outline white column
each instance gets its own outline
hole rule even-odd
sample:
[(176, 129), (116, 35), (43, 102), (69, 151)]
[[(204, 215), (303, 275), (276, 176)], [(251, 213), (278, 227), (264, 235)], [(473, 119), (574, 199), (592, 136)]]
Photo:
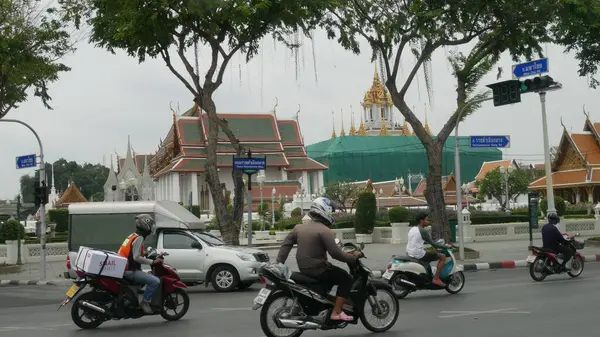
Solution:
[(324, 186), (323, 172), (324, 171), (320, 170), (318, 172), (318, 191), (322, 191), (321, 190)]
[(310, 182), (307, 171), (302, 171), (302, 181), (304, 186), (306, 190), (305, 192), (306, 194), (310, 194), (311, 193), (310, 188), (311, 190)]
[(172, 183), (171, 190), (171, 200), (175, 201), (176, 202), (181, 202), (180, 185), (180, 178), (179, 173), (175, 172), (174, 172), (172, 173), (171, 174), (171, 185)]
[(192, 205), (199, 205), (199, 198), (198, 179), (198, 174), (194, 172), (195, 173), (190, 173), (191, 179), (190, 178), (191, 182), (192, 200)]
[(288, 180), (287, 170), (286, 170), (283, 168), (281, 168), (281, 180), (285, 180), (284, 181)]

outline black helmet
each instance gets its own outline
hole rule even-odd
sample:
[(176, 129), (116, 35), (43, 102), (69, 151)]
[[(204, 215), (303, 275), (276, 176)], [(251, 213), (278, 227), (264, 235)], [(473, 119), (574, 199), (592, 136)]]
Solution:
[(553, 224), (557, 224), (561, 221), (556, 213), (550, 213), (547, 215), (547, 219), (549, 223)]
[(145, 237), (151, 234), (154, 228), (155, 222), (151, 215), (147, 214), (141, 214), (137, 216), (136, 216), (135, 220), (136, 224), (136, 232), (144, 237)]

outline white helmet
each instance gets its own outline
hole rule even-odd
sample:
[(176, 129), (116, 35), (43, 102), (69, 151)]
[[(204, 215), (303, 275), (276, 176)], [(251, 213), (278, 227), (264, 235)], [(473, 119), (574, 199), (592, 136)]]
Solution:
[(333, 212), (337, 209), (339, 209), (335, 203), (329, 199), (324, 197), (319, 197), (314, 199), (310, 207), (309, 214), (308, 214), (313, 220), (321, 222), (327, 226), (331, 226), (335, 222), (335, 218), (333, 216)]

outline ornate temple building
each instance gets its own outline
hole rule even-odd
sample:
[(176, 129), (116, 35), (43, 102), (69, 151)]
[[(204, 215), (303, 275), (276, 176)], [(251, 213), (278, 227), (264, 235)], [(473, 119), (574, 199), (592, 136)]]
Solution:
[(104, 185), (104, 201), (126, 201), (149, 200), (155, 200), (155, 184), (149, 169), (149, 163), (152, 159), (153, 155), (137, 155), (132, 151), (130, 139), (128, 138), (127, 152), (125, 158), (121, 158), (117, 157), (117, 169), (115, 173), (113, 161), (111, 160), (109, 175)]
[[(414, 136), (414, 132), (411, 131), (410, 127), (406, 121), (400, 124), (401, 114), (395, 108), (392, 101), (391, 96), (380, 79), (380, 75), (376, 65), (370, 90), (366, 91), (360, 103), (361, 108), (360, 123), (357, 130), (355, 123), (354, 112), (351, 110), (351, 125), (349, 131), (348, 136)], [(346, 136), (343, 120), (343, 114), (342, 112), (340, 137)], [(334, 117), (333, 124), (332, 139), (337, 137)], [(428, 134), (432, 133), (426, 117), (425, 129)]]
[(88, 200), (84, 197), (79, 188), (72, 179), (71, 179), (67, 188), (61, 195), (59, 199), (54, 204), (54, 208), (68, 208), (69, 205), (73, 203), (87, 202)]
[[(590, 121), (588, 113), (582, 132), (570, 133), (563, 124), (563, 133), (556, 154), (552, 163), (552, 179), (554, 194), (573, 204), (586, 203), (591, 204), (600, 202), (600, 123)], [(542, 195), (546, 195), (546, 176), (532, 182), (529, 187), (533, 191), (539, 191)]]
[[(254, 157), (265, 156), (267, 161), (266, 180), (263, 184), (263, 202), (270, 202), (272, 198), (279, 200), (285, 196), (291, 200), (297, 192), (309, 196), (323, 192), (323, 172), (327, 167), (307, 156), (298, 120), (298, 113), (294, 119), (285, 120), (277, 118), (275, 108), (272, 113), (236, 114), (219, 114), (219, 118), (226, 120), (230, 128), (245, 149), (250, 149)], [(202, 212), (212, 212), (213, 205), (205, 176), (206, 150), (206, 141), (208, 137), (208, 116), (200, 110), (198, 106), (195, 106), (180, 116), (173, 112), (173, 122), (164, 141), (162, 139), (156, 153), (150, 160), (148, 165), (156, 185), (155, 194), (156, 200), (170, 200), (180, 202), (186, 205), (199, 205)], [(218, 137), (218, 164), (220, 181), (229, 195), (233, 189), (233, 183), (231, 174), (234, 149), (226, 135), (220, 129)], [(260, 198), (258, 184), (253, 189), (253, 203), (259, 202)], [(274, 187), (277, 195), (271, 195)]]

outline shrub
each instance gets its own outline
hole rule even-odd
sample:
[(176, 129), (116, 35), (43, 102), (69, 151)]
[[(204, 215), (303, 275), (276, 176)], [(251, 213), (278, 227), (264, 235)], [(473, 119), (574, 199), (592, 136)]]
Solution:
[[(560, 217), (564, 216), (567, 208), (564, 199), (559, 196), (555, 196), (554, 198), (556, 210), (559, 217)], [(540, 208), (544, 213), (545, 214), (547, 213), (548, 207), (547, 199), (542, 199), (540, 203)]]
[(297, 219), (285, 219), (281, 220), (275, 224), (275, 226), (279, 232), (280, 231), (290, 230), (292, 229), (298, 224), (302, 223), (301, 219), (295, 218)]
[(296, 207), (298, 208), (293, 209), (291, 213), (291, 217), (294, 218), (300, 218), (302, 214), (302, 211), (300, 207)]
[(367, 234), (371, 233), (375, 224), (376, 215), (377, 209), (377, 203), (376, 198), (374, 194), (370, 192), (361, 192), (357, 198), (356, 211), (354, 222), (354, 226), (357, 234)]
[(50, 223), (56, 223), (56, 232), (64, 232), (68, 231), (68, 222), (69, 216), (68, 209), (51, 209), (48, 213)]
[(388, 212), (388, 217), (390, 222), (393, 223), (398, 223), (407, 222), (408, 220), (409, 212), (407, 208), (403, 207), (392, 207)]
[(20, 229), (20, 238), (23, 239), (25, 238), (25, 229), (23, 225), (19, 221), (15, 220), (9, 220), (0, 225), (0, 242), (4, 242), (7, 240), (17, 240), (19, 231)]
[(377, 211), (376, 214), (375, 219), (379, 221), (389, 221), (389, 216), (388, 211), (382, 210), (381, 211)]

